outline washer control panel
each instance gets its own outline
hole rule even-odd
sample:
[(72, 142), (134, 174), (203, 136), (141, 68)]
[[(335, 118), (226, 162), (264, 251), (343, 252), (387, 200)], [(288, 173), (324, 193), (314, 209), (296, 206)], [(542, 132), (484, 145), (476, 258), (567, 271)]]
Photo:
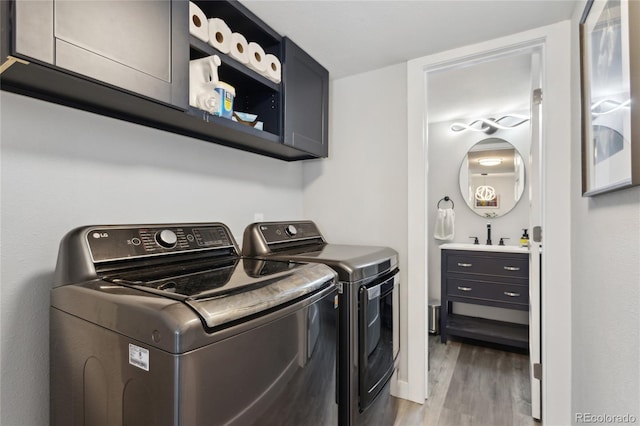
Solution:
[(89, 228), (86, 233), (86, 240), (94, 262), (101, 262), (164, 254), (171, 254), (204, 250), (227, 250), (237, 255), (237, 246), (228, 228), (221, 224), (205, 224), (201, 225), (163, 225), (144, 227), (122, 227), (114, 226)]
[(267, 244), (289, 241), (296, 241), (323, 238), (314, 222), (308, 221), (298, 222), (277, 222), (263, 223), (259, 224), (259, 230)]

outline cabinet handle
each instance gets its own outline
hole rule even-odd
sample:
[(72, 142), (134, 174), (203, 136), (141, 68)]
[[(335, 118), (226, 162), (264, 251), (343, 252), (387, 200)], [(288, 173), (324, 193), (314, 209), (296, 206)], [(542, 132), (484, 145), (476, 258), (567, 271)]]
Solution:
[(472, 264), (470, 263), (458, 263), (456, 264), (460, 267), (464, 267), (466, 268), (468, 267), (472, 267)]
[(457, 288), (458, 290), (467, 292), (472, 291), (472, 288), (470, 287), (464, 287), (458, 286)]
[(504, 266), (504, 269), (510, 271), (519, 271), (520, 269), (520, 267), (514, 267), (508, 266)]
[(519, 293), (507, 292), (505, 290), (504, 295), (511, 297), (517, 297), (521, 295)]

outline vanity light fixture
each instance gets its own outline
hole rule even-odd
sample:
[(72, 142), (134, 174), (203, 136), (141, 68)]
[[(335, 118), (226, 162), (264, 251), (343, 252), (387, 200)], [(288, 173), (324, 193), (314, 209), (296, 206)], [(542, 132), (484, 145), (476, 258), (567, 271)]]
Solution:
[[(530, 120), (528, 116), (517, 114), (507, 114), (497, 119), (489, 118), (482, 118), (474, 119), (471, 123), (467, 124), (456, 122), (450, 126), (450, 130), (454, 132), (460, 132), (468, 130), (485, 132), (487, 134), (491, 134), (498, 130), (507, 130), (512, 129)], [(520, 120), (515, 123), (509, 125), (500, 123), (508, 119), (514, 120), (512, 119)]]
[(478, 160), (479, 164), (483, 166), (494, 166), (498, 165), (502, 163), (502, 159), (498, 158), (482, 158)]
[(623, 102), (619, 102), (615, 100), (609, 99), (603, 99), (591, 105), (592, 116), (600, 116), (612, 113), (622, 108), (630, 106), (631, 99), (629, 99)]

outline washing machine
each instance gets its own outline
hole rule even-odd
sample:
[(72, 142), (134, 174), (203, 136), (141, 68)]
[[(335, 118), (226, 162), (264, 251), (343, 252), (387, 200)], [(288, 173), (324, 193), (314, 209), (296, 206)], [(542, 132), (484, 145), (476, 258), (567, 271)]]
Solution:
[(61, 240), (50, 309), (51, 425), (182, 425), (337, 425), (336, 355), (337, 325), (336, 273), (326, 265), (243, 258), (229, 228), (221, 223), (84, 226), (71, 231)]

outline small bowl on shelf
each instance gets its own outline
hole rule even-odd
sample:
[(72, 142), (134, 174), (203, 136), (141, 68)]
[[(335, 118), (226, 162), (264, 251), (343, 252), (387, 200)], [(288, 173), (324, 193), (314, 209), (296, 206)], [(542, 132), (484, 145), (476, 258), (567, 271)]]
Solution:
[(244, 125), (255, 128), (259, 130), (263, 130), (263, 122), (258, 121), (258, 115), (240, 112), (233, 111), (233, 120)]

